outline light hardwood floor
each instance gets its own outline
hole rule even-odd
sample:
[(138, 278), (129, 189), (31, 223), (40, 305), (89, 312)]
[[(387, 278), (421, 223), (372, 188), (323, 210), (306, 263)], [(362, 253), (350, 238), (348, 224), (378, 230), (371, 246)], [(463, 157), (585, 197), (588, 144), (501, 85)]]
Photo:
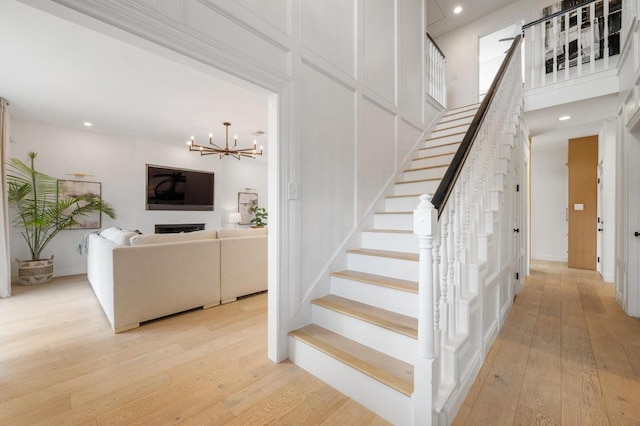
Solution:
[(640, 320), (626, 316), (615, 300), (612, 284), (604, 283), (596, 272), (568, 269), (565, 264), (539, 262), (532, 265), (532, 273), (517, 298), (500, 333), (489, 351), (484, 364), (454, 422), (457, 425), (640, 425)]
[(57, 279), (46, 285), (34, 287), (13, 286), (14, 297), (0, 300), (0, 425), (20, 426), (25, 425), (245, 425), (249, 424), (308, 425), (383, 425), (387, 422), (289, 362), (274, 364), (266, 357), (267, 307), (266, 294), (205, 310), (198, 310), (145, 324), (140, 328), (116, 335), (112, 333), (84, 275)]

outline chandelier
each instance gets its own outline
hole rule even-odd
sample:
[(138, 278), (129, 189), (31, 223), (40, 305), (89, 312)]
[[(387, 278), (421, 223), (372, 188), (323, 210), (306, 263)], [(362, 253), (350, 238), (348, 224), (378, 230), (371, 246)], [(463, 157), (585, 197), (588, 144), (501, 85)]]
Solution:
[(213, 143), (213, 135), (209, 133), (209, 145), (202, 145), (196, 144), (193, 135), (190, 141), (187, 142), (190, 151), (200, 152), (201, 155), (219, 155), (221, 158), (225, 156), (231, 156), (239, 160), (243, 157), (257, 158), (255, 157), (263, 154), (263, 147), (261, 146), (259, 151), (257, 150), (256, 141), (254, 140), (253, 148), (237, 148), (238, 135), (234, 135), (233, 147), (229, 147), (229, 126), (232, 124), (228, 122), (223, 122), (226, 134), (225, 147), (223, 148)]

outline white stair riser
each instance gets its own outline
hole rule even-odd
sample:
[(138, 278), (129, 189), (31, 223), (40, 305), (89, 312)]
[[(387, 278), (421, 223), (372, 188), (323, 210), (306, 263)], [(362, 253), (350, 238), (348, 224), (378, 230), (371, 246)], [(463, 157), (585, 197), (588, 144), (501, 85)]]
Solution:
[(365, 232), (362, 233), (361, 243), (363, 248), (383, 250), (413, 253), (418, 253), (418, 241), (416, 236), (412, 233), (408, 234), (404, 233)]
[(348, 269), (350, 270), (395, 278), (417, 282), (419, 273), (417, 261), (399, 259), (365, 255), (356, 253), (348, 253), (347, 260)]
[(455, 126), (468, 125), (472, 122), (474, 116), (462, 113), (455, 116), (448, 117), (444, 118), (436, 125), (435, 130), (438, 130)]
[(452, 152), (456, 152), (460, 145), (459, 141), (455, 143), (442, 145), (422, 148), (418, 150), (417, 154), (415, 158), (425, 157), (442, 154), (448, 154)]
[(467, 106), (454, 109), (450, 110), (445, 114), (441, 118), (441, 120), (447, 120), (457, 116), (475, 114), (479, 108), (479, 104), (475, 105)]
[(426, 148), (438, 146), (451, 143), (460, 143), (464, 137), (464, 133), (457, 133), (450, 135), (433, 139), (429, 138), (425, 140), (421, 148)]
[(445, 136), (466, 132), (469, 126), (467, 125), (463, 125), (461, 126), (448, 126), (439, 130), (435, 130), (431, 133), (430, 138), (439, 138)]
[(413, 230), (413, 217), (412, 213), (399, 213), (395, 214), (374, 214), (374, 227), (377, 229), (406, 230)]
[(440, 164), (450, 164), (453, 159), (455, 155), (455, 146), (450, 152), (445, 155), (438, 155), (433, 157), (429, 157), (414, 159), (411, 162), (409, 167), (414, 168), (428, 167)]
[(313, 348), (297, 339), (289, 337), (289, 357), (294, 363), (357, 402), (365, 406), (391, 423), (398, 425), (412, 425), (413, 407), (411, 398), (367, 376), (326, 354)]
[(394, 195), (408, 195), (423, 194), (427, 193), (430, 194), (434, 194), (440, 182), (441, 181), (438, 180), (434, 181), (423, 181), (404, 183), (397, 183), (394, 187)]
[(414, 194), (413, 196), (401, 197), (389, 197), (385, 199), (385, 211), (390, 212), (396, 211), (401, 212), (412, 211), (417, 208), (420, 201), (418, 196)]
[[(412, 317), (417, 318), (418, 314), (418, 297), (417, 293), (410, 292), (367, 283), (353, 280), (337, 276), (331, 276), (331, 293), (348, 299), (357, 300), (363, 303)], [(409, 362), (413, 363), (413, 360)]]
[(417, 340), (400, 334), (370, 323), (321, 306), (312, 305), (312, 320), (313, 324), (317, 325), (383, 353), (408, 363), (413, 363), (417, 352)]
[(447, 169), (447, 166), (442, 166), (440, 167), (423, 169), (408, 171), (404, 171), (402, 177), (404, 181), (428, 179), (436, 178), (441, 179), (444, 175)]

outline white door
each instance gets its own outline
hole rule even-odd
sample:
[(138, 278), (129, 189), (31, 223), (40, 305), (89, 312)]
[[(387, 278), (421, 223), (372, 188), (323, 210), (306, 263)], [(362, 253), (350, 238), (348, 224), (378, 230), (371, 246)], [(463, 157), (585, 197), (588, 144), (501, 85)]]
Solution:
[(515, 183), (514, 188), (513, 205), (513, 257), (515, 278), (513, 282), (512, 294), (515, 296), (521, 287), (521, 283), (523, 279), (523, 270), (522, 265), (523, 261), (522, 244), (524, 230), (521, 225), (521, 217), (522, 207), (521, 202), (523, 193), (518, 169), (514, 167), (513, 174)]
[(627, 213), (628, 225), (626, 238), (627, 244), (627, 263), (626, 261), (627, 273), (626, 281), (627, 287), (627, 314), (636, 317), (640, 317), (640, 188), (640, 169), (638, 166), (640, 163), (640, 130), (630, 134), (626, 145), (627, 151), (626, 155), (628, 179), (627, 187), (628, 205)]
[(597, 258), (596, 269), (602, 277), (603, 273), (603, 254), (602, 250), (603, 244), (603, 239), (604, 223), (602, 219), (603, 217), (603, 208), (602, 204), (603, 196), (603, 163), (601, 159), (598, 164), (597, 179), (598, 190), (597, 201), (597, 242), (596, 240), (597, 248)]

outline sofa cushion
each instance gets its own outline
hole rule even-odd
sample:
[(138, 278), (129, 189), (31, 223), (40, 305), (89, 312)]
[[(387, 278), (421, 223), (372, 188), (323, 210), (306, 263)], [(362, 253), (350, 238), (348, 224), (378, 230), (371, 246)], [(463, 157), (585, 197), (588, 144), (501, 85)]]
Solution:
[(132, 237), (139, 235), (136, 231), (124, 230), (117, 227), (109, 227), (99, 232), (100, 236), (116, 244), (126, 246), (131, 245), (130, 241)]
[(136, 246), (154, 244), (190, 241), (209, 239), (216, 239), (218, 233), (214, 230), (201, 230), (203, 231), (198, 231), (183, 233), (150, 234), (143, 234), (134, 236), (131, 240), (131, 245)]
[(228, 228), (218, 230), (218, 238), (221, 239), (226, 238), (241, 237), (263, 235), (267, 235), (267, 229), (265, 226), (260, 228), (238, 228), (236, 229), (232, 228)]

